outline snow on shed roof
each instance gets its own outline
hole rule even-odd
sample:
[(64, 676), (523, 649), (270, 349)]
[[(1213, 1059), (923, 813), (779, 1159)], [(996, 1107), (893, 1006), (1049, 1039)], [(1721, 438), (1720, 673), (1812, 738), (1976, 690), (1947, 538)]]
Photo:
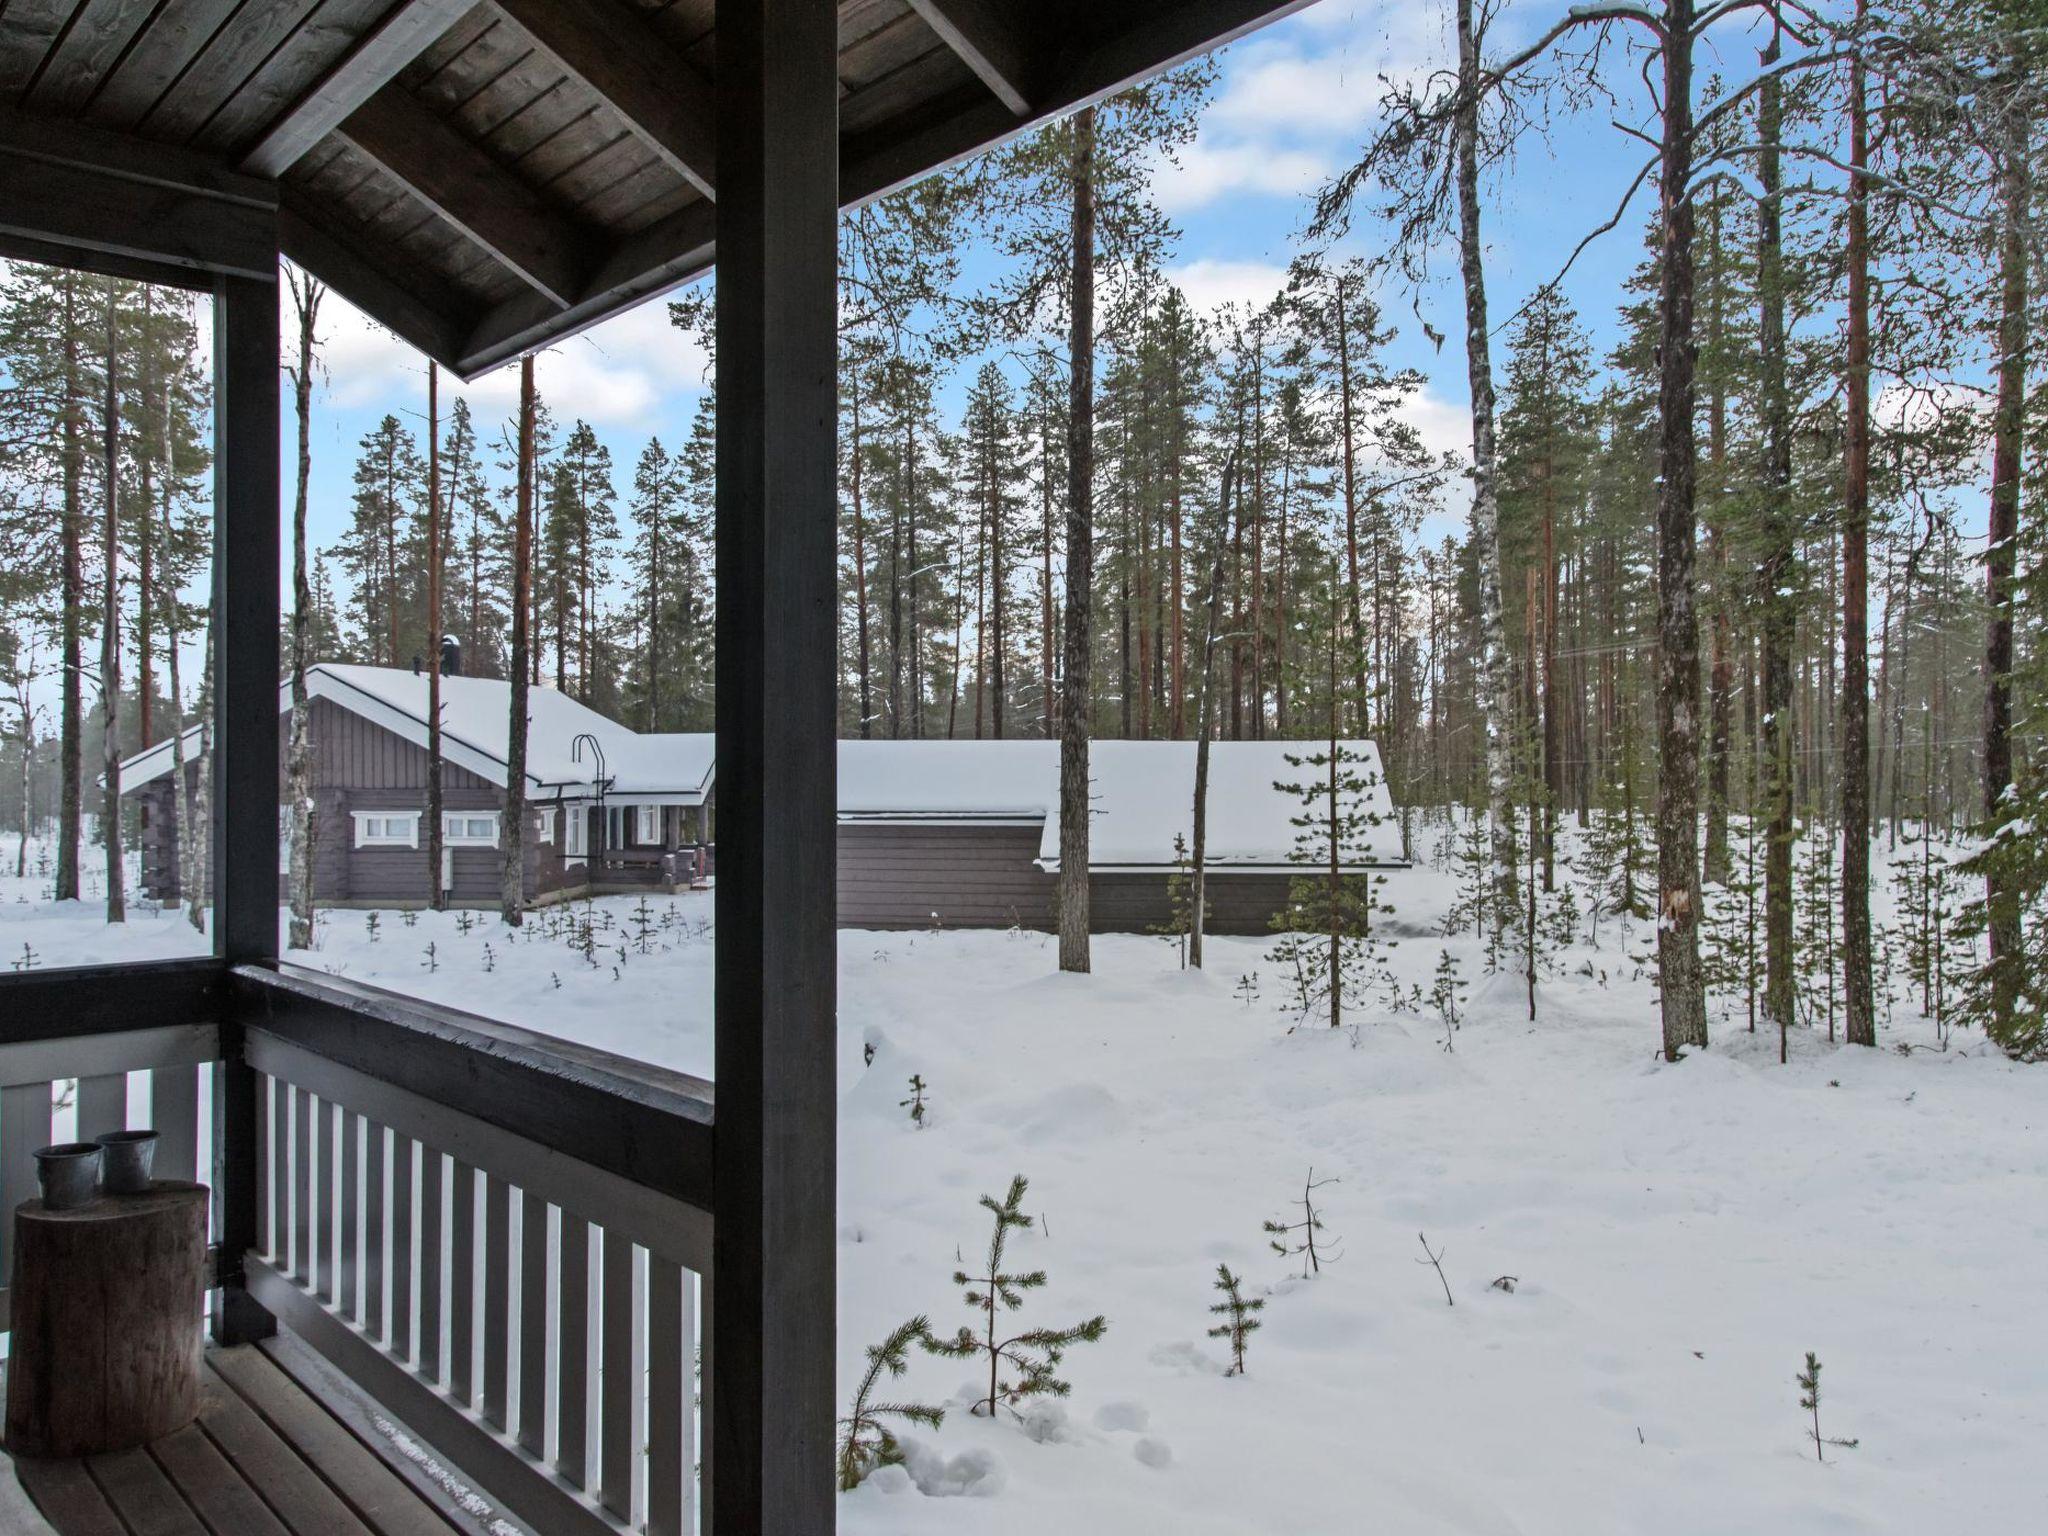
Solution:
[[(1042, 823), (1039, 863), (1050, 870), (1059, 868), (1058, 744), (1044, 740), (1008, 741), (841, 741), (839, 752), (839, 811), (851, 820), (1025, 820)], [(1145, 868), (1173, 864), (1176, 834), (1192, 844), (1195, 742), (1096, 740), (1089, 744), (1093, 814), (1090, 830), (1091, 869)], [(1205, 855), (1213, 865), (1243, 868), (1290, 868), (1302, 802), (1275, 787), (1313, 774), (1287, 761), (1320, 750), (1314, 741), (1220, 741), (1211, 745)], [(1399, 837), (1377, 750), (1369, 741), (1342, 742), (1370, 784), (1357, 809), (1382, 819), (1369, 840), (1370, 863), (1400, 862)]]

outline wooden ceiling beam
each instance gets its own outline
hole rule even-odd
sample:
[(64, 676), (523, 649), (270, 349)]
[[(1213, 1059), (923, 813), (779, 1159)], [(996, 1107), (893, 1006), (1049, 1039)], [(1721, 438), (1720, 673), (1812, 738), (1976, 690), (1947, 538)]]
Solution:
[(295, 190), (287, 187), (278, 217), (278, 235), (281, 252), (298, 266), (314, 274), (357, 309), (430, 358), (452, 368), (470, 325), (459, 295), (439, 284), (409, 273), (403, 278), (366, 254), (362, 236), (336, 231), (321, 209)]
[(1019, 119), (1032, 115), (1035, 84), (1041, 71), (1027, 42), (1020, 8), (989, 0), (907, 0), (911, 8)]
[(678, 54), (641, 16), (614, 0), (490, 0), (494, 8), (525, 35), (563, 71), (606, 100), (640, 141), (707, 197), (715, 197), (716, 167), (715, 135), (711, 113), (713, 84)]
[(439, 39), (472, 5), (474, 0), (399, 0), (318, 82), (276, 120), (240, 163), (246, 173), (269, 177), (279, 177)]
[(588, 230), (548, 205), (538, 193), (432, 110), (396, 84), (382, 87), (334, 131), (404, 185), (415, 197), (562, 310), (576, 301), (595, 262), (595, 244)]

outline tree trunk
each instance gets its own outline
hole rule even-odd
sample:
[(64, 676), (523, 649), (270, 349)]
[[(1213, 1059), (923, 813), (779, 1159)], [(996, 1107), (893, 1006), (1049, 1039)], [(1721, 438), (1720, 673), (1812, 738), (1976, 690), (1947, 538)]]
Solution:
[(859, 737), (864, 740), (872, 739), (871, 646), (865, 542), (865, 518), (862, 481), (863, 459), (860, 382), (857, 372), (852, 380), (851, 407), (850, 483), (852, 514), (853, 553), (856, 586)]
[(1095, 214), (1094, 197), (1095, 108), (1083, 108), (1070, 122), (1072, 197), (1070, 319), (1069, 447), (1065, 580), (1064, 661), (1060, 730), (1059, 969), (1083, 973), (1090, 969), (1089, 834), (1090, 799), (1088, 698), (1091, 668), (1093, 419), (1094, 401)]
[(120, 593), (119, 438), (120, 431), (118, 286), (108, 282), (105, 306), (103, 436), (104, 507), (100, 682), (103, 704), (101, 832), (106, 862), (106, 918), (109, 923), (125, 923), (125, 869), (120, 788), (121, 597)]
[[(1868, 208), (1868, 128), (1865, 71), (1859, 54), (1852, 63), (1850, 85), (1850, 160), (1853, 167), (1847, 216), (1847, 349), (1846, 360), (1845, 503), (1842, 530), (1842, 676), (1840, 689), (1843, 949), (1845, 1031), (1849, 1044), (1876, 1045), (1872, 991), (1869, 880), (1870, 828), (1867, 559), (1870, 440), (1870, 372)], [(1867, 16), (1867, 0), (1857, 0), (1858, 24)]]
[(430, 359), (428, 376), (426, 581), (427, 587), (426, 638), (428, 681), (428, 732), (425, 805), (429, 903), (434, 910), (444, 910), (448, 899), (443, 876), (443, 781), (441, 739), (441, 688), (442, 516), (440, 502), (440, 449), (438, 429), (438, 365)]
[[(2006, 798), (2014, 780), (2011, 748), (2014, 584), (2027, 387), (2029, 170), (2027, 130), (2016, 103), (2008, 103), (2001, 168), (2000, 295), (1996, 404), (1994, 410), (1986, 580), (1988, 610), (1983, 727), (1984, 811), (1986, 825), (1995, 829), (2011, 811)], [(1985, 876), (1990, 959), (2019, 954), (2023, 943), (2020, 903), (2004, 872), (1994, 867)], [(1995, 969), (1990, 1033), (2003, 1040), (2016, 1028), (2017, 978), (2009, 965)]]
[[(1760, 90), (1759, 130), (1763, 148), (1759, 167), (1764, 193), (1759, 209), (1758, 285), (1760, 292), (1761, 413), (1763, 420), (1761, 602), (1762, 717), (1760, 725), (1768, 817), (1765, 874), (1766, 971), (1763, 1010), (1766, 1021), (1786, 1029), (1793, 1017), (1795, 964), (1793, 870), (1795, 749), (1792, 717), (1796, 602), (1790, 589), (1796, 557), (1796, 527), (1790, 506), (1792, 442), (1786, 378), (1785, 282), (1782, 257), (1782, 188), (1779, 140), (1782, 117), (1782, 88), (1769, 78)], [(1778, 61), (1776, 38), (1763, 55), (1766, 68)]]
[(1660, 435), (1660, 491), (1657, 510), (1658, 666), (1657, 708), (1660, 755), (1657, 807), (1659, 882), (1658, 958), (1664, 1053), (1669, 1060), (1708, 1041), (1698, 940), (1700, 901), (1699, 843), (1700, 673), (1694, 574), (1696, 526), (1694, 408), (1696, 349), (1693, 332), (1692, 207), (1689, 188), (1693, 137), (1691, 104), (1694, 9), (1692, 0), (1669, 0), (1664, 25), (1664, 118), (1661, 150)]
[(84, 589), (83, 433), (76, 273), (66, 272), (62, 280), (64, 373), (61, 556), (59, 775), (58, 852), (54, 893), (57, 900), (78, 900), (81, 827)]
[(1219, 501), (1215, 549), (1206, 602), (1206, 620), (1197, 685), (1197, 724), (1191, 858), (1191, 900), (1188, 965), (1199, 970), (1203, 965), (1203, 941), (1206, 907), (1206, 816), (1211, 737), (1213, 733), (1213, 692), (1214, 656), (1221, 615), (1221, 596), (1237, 455), (1233, 451), (1225, 460)]
[[(517, 928), (522, 922), (524, 897), (525, 790), (528, 700), (527, 648), (527, 604), (531, 575), (535, 482), (535, 428), (536, 406), (532, 355), (521, 360), (510, 650), (510, 687), (505, 798), (502, 826), (503, 859), (500, 881), (500, 902), (503, 921)], [(566, 826), (558, 835), (566, 838)]]
[[(186, 915), (191, 928), (204, 934), (206, 927), (206, 914), (212, 880), (211, 851), (212, 760), (214, 679), (217, 643), (218, 611), (211, 604), (207, 615), (202, 672), (196, 704), (199, 749), (194, 788), (190, 798), (187, 846), (190, 850), (189, 874), (185, 883)], [(177, 739), (182, 744), (182, 732)]]
[(1517, 878), (1509, 728), (1513, 707), (1512, 686), (1503, 625), (1493, 386), (1478, 185), (1481, 67), (1474, 0), (1458, 0), (1459, 100), (1454, 126), (1459, 232), (1459, 258), (1466, 313), (1466, 346), (1473, 435), (1473, 524), (1479, 550), (1480, 706), (1484, 721), (1487, 799), (1491, 830), (1491, 886), (1499, 909), (1489, 920), (1502, 923), (1513, 909)]
[(313, 946), (316, 866), (314, 852), (315, 805), (310, 730), (310, 701), (307, 687), (312, 599), (308, 573), (307, 523), (310, 471), (311, 370), (318, 313), (325, 288), (308, 273), (291, 273), (291, 289), (298, 320), (297, 363), (292, 375), (297, 447), (292, 525), (292, 611), (290, 623), (291, 709), (288, 738), (286, 800), (290, 816), (288, 949), (310, 950)]

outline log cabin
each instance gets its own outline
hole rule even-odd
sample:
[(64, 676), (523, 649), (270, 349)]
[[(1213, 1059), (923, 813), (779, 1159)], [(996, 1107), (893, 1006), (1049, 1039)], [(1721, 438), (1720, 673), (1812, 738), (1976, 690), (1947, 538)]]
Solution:
[[(841, 928), (1052, 928), (1059, 849), (1056, 742), (1012, 739), (839, 742), (836, 907)], [(529, 692), (523, 847), (525, 900), (533, 904), (597, 895), (707, 887), (715, 866), (715, 753), (712, 733), (640, 733), (556, 690), (538, 686)], [(427, 903), (427, 677), (404, 669), (326, 663), (308, 669), (315, 901), (327, 907), (415, 907)], [(1091, 921), (1097, 932), (1155, 932), (1171, 922), (1173, 880), (1192, 844), (1193, 742), (1099, 741), (1092, 744)], [(1293, 762), (1316, 743), (1220, 741), (1212, 744), (1208, 822), (1208, 930), (1221, 933), (1265, 933), (1288, 900), (1302, 800), (1278, 787), (1303, 777)], [(508, 684), (458, 674), (442, 678), (443, 888), (451, 905), (494, 909), (500, 901), (501, 821), (506, 812)], [(203, 743), (195, 726), (126, 760), (121, 784), (141, 805), (142, 893), (160, 901), (179, 896), (175, 771), (182, 750), (189, 791), (197, 788)], [(1342, 743), (1367, 785), (1348, 806), (1372, 827), (1346, 870), (1400, 864), (1399, 837), (1372, 742)], [(287, 818), (280, 812), (279, 891), (288, 867)], [(289, 714), (289, 684), (280, 686), (280, 715)]]

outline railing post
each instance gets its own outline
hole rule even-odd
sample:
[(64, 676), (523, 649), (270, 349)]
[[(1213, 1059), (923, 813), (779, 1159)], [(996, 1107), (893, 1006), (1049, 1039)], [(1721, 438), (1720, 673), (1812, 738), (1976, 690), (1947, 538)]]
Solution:
[(718, 0), (717, 467), (716, 511), (719, 876), (717, 880), (715, 1198), (708, 1503), (716, 1536), (824, 1536), (832, 1530), (835, 1330), (835, 691), (837, 58), (836, 7), (815, 0)]
[[(225, 277), (216, 281), (214, 309), (215, 530), (211, 884), (216, 954), (231, 965), (277, 956), (277, 852), (279, 787), (279, 291), (277, 282)], [(240, 1024), (230, 1018), (222, 1023), (222, 1061), (215, 1080), (213, 1181), (221, 1269), (213, 1321), (215, 1337), (223, 1343), (245, 1342), (274, 1332), (274, 1322), (243, 1288), (243, 1258), (257, 1236), (257, 1078), (243, 1058)]]

